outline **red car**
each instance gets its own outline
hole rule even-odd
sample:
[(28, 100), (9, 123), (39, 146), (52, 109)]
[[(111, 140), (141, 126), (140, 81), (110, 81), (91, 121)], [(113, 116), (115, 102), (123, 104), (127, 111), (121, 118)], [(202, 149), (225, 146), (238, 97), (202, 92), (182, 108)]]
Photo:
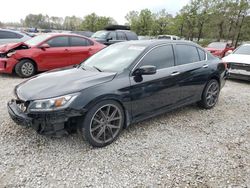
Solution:
[(106, 46), (95, 41), (85, 37), (77, 35), (71, 34), (43, 34), (30, 39), (24, 42), (18, 43), (13, 43), (5, 45), (0, 46), (0, 73), (17, 73), (18, 76), (23, 77), (29, 77), (33, 75), (37, 72), (44, 71), (67, 66), (78, 64)]
[(213, 42), (209, 44), (205, 49), (215, 56), (222, 58), (224, 57), (229, 50), (233, 50), (235, 49), (228, 44), (229, 43), (221, 42)]

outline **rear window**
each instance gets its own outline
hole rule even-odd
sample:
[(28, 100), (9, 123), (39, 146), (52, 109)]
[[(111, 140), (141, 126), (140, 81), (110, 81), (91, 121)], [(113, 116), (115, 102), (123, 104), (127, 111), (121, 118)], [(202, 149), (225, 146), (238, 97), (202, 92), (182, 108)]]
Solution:
[(196, 47), (188, 45), (181, 45), (183, 44), (179, 45), (180, 44), (176, 45), (176, 49), (177, 59), (178, 59), (177, 61), (177, 65), (180, 65), (187, 64), (200, 61), (200, 58)]
[(89, 40), (79, 37), (70, 37), (70, 40), (71, 46), (88, 46), (92, 44), (90, 43)]
[(133, 32), (129, 31), (130, 32), (125, 32), (126, 36), (127, 36), (127, 40), (138, 40), (138, 36)]
[(119, 31), (118, 30), (117, 35), (118, 40), (127, 40), (125, 33)]

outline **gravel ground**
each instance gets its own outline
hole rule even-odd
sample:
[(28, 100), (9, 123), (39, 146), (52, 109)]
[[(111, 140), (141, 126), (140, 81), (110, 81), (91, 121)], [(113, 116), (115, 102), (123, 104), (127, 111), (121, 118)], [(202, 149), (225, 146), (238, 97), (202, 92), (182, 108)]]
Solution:
[(213, 110), (202, 110), (193, 105), (168, 113), (132, 126), (123, 132), (119, 139), (111, 145), (100, 149), (93, 149), (76, 134), (57, 139), (38, 135), (31, 129), (21, 127), (12, 122), (6, 111), (6, 102), (13, 97), (12, 91), (14, 86), (23, 80), (12, 76), (0, 75), (0, 183), (0, 187), (129, 187), (236, 187), (250, 187), (250, 84), (244, 82), (228, 81), (222, 91), (218, 105)]

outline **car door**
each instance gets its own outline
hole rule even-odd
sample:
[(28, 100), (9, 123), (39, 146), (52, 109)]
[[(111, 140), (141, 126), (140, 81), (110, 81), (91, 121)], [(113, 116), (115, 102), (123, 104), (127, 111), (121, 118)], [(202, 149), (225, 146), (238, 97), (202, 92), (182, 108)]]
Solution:
[(178, 44), (174, 45), (174, 47), (175, 52), (176, 56), (176, 67), (178, 68), (178, 72), (176, 72), (176, 79), (178, 82), (178, 89), (179, 97), (177, 101), (178, 104), (184, 104), (199, 100), (203, 89), (206, 82), (210, 73), (210, 68), (209, 64), (206, 60), (206, 55), (204, 51), (200, 48), (192, 45), (182, 44)]
[(82, 62), (86, 59), (92, 54), (93, 50), (92, 45), (93, 47), (93, 43), (87, 39), (80, 37), (79, 37), (74, 36), (70, 37), (70, 46), (69, 51), (71, 58), (71, 63), (69, 64), (73, 65), (78, 64)]
[(71, 57), (69, 51), (69, 37), (67, 36), (57, 36), (55, 37), (54, 37), (45, 42), (46, 43), (49, 45), (49, 48), (41, 48), (38, 54), (39, 62), (40, 69), (45, 70), (63, 67), (71, 65)]
[(156, 66), (157, 70), (156, 74), (152, 75), (143, 75), (140, 77), (134, 76), (130, 76), (131, 88), (130, 93), (131, 91), (132, 111), (131, 109), (134, 120), (143, 116), (146, 116), (152, 113), (165, 107), (174, 105), (178, 97), (178, 93), (176, 93), (177, 87), (177, 83), (175, 77), (176, 67), (174, 66), (175, 62), (172, 45), (164, 45), (160, 46), (154, 48), (145, 55), (140, 62), (134, 69), (141, 67), (145, 65), (152, 65)]
[(107, 42), (103, 43), (106, 45), (110, 45), (116, 43), (117, 43), (117, 36), (116, 31), (110, 31), (107, 36)]

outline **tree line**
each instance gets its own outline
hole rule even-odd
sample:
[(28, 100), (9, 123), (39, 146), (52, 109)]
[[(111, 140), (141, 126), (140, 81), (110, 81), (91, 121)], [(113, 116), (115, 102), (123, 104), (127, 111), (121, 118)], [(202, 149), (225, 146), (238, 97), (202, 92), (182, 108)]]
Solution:
[(95, 31), (99, 30), (108, 25), (112, 24), (116, 24), (116, 21), (112, 18), (111, 17), (99, 16), (94, 13), (87, 15), (83, 18), (78, 17), (74, 16), (66, 16), (65, 18), (53, 16), (49, 17), (48, 15), (37, 14), (39, 15), (31, 14), (27, 15), (24, 20), (21, 20), (21, 24), (26, 27), (38, 28), (45, 29), (66, 30), (77, 31), (82, 30)]
[(140, 35), (151, 35), (170, 34), (177, 35), (189, 40), (195, 40), (199, 42), (202, 39), (212, 39), (217, 41), (226, 40), (237, 46), (238, 42), (250, 40), (250, 0), (191, 0), (190, 3), (183, 7), (176, 16), (167, 13), (165, 9), (162, 10), (156, 13), (153, 13), (147, 9), (139, 11), (130, 11), (126, 16), (128, 22), (132, 29)]
[[(147, 35), (152, 36), (166, 34), (176, 35), (187, 39), (205, 43), (210, 40), (214, 40), (218, 41), (225, 40), (230, 41), (235, 45), (237, 45), (239, 41), (250, 41), (250, 0), (190, 0), (190, 2), (181, 9), (175, 16), (168, 13), (164, 8), (158, 12), (153, 12), (148, 9), (144, 9), (140, 11), (131, 11), (125, 16), (127, 23), (131, 28), (134, 31), (139, 35)], [(0, 23), (0, 27), (6, 25), (10, 26), (29, 27), (45, 29), (68, 30), (87, 30), (95, 32), (95, 31), (103, 29), (105, 26), (118, 23), (112, 17), (99, 16), (93, 13), (82, 18), (74, 16), (66, 16), (65, 18), (38, 14), (39, 15), (31, 14), (27, 15), (20, 23)]]

